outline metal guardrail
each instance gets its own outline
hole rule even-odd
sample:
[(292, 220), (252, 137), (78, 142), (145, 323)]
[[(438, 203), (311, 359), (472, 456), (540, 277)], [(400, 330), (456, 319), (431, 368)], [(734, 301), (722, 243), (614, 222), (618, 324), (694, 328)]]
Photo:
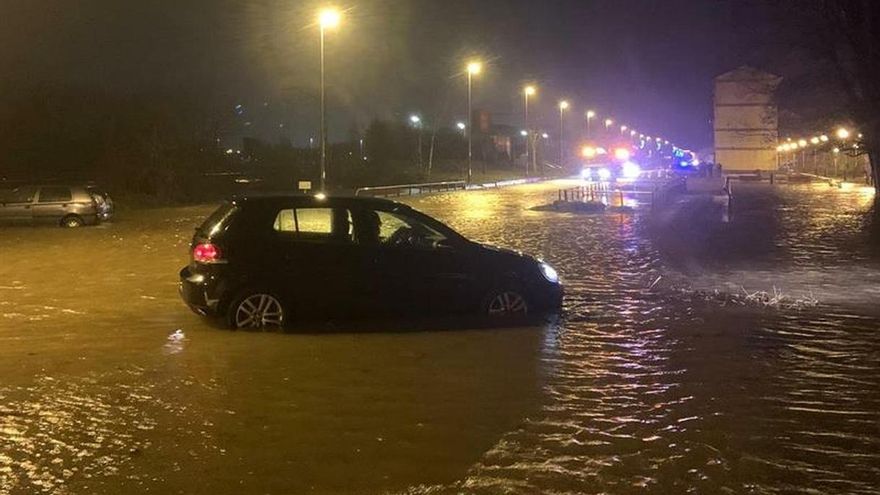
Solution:
[(441, 192), (466, 189), (467, 185), (465, 181), (446, 181), (442, 182), (438, 182), (381, 186), (358, 187), (355, 192), (355, 196), (410, 196), (416, 194), (435, 192)]
[[(659, 179), (641, 180), (637, 183), (625, 184), (618, 184), (606, 182), (593, 182), (580, 186), (564, 189), (558, 189), (558, 201), (601, 202), (611, 206), (620, 207), (626, 206), (625, 197), (648, 197), (651, 208), (668, 201), (670, 193), (674, 190), (682, 188), (684, 184), (683, 180), (671, 179), (665, 180)], [(639, 204), (646, 201), (638, 199)]]

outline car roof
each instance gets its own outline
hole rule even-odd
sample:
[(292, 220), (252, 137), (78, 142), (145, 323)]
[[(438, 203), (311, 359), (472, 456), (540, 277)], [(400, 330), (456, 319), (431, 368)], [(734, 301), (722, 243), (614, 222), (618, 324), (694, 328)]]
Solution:
[(323, 198), (319, 198), (315, 195), (296, 193), (251, 193), (242, 195), (234, 195), (230, 200), (238, 204), (261, 204), (268, 205), (298, 203), (296, 204), (347, 206), (360, 206), (386, 209), (403, 207), (409, 209), (408, 205), (383, 198), (373, 197), (342, 195), (328, 195)]

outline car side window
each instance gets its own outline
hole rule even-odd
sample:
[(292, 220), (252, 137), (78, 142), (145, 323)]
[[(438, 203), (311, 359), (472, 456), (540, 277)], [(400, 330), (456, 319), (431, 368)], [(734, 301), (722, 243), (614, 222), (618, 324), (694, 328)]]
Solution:
[(21, 187), (13, 189), (0, 191), (0, 202), (7, 203), (31, 203), (35, 195), (36, 189), (32, 187)]
[(351, 215), (347, 209), (331, 208), (307, 208), (292, 208), (282, 209), (277, 212), (273, 226), (275, 231), (296, 239), (324, 241), (351, 241)]
[(417, 219), (401, 213), (389, 211), (368, 210), (359, 215), (355, 230), (355, 237), (357, 242), (362, 244), (404, 248), (433, 249), (439, 247), (448, 237)]
[(41, 203), (56, 202), (71, 201), (71, 193), (69, 188), (63, 187), (42, 187), (40, 191), (38, 202)]

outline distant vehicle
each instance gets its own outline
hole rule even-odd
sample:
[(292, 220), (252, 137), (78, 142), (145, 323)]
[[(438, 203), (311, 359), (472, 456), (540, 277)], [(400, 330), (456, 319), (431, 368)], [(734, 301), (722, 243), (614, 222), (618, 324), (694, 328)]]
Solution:
[(21, 186), (14, 188), (0, 189), (0, 222), (7, 224), (28, 225), (56, 225), (64, 227), (79, 227), (85, 225), (95, 225), (101, 221), (98, 201), (84, 186), (44, 185), (42, 186)]
[(317, 317), (346, 319), (351, 317), (475, 313), (503, 320), (557, 310), (562, 302), (562, 286), (555, 270), (546, 263), (523, 254), (470, 241), (438, 221), (403, 204), (376, 198), (351, 198), (315, 196), (274, 196), (237, 198), (222, 205), (197, 229), (191, 243), (191, 262), (180, 271), (180, 295), (195, 313), (222, 317), (230, 328), (278, 328), (291, 321)]
[(106, 190), (95, 185), (91, 184), (86, 186), (86, 190), (95, 198), (98, 211), (98, 216), (101, 221), (106, 221), (112, 218), (115, 211), (114, 203), (112, 198)]

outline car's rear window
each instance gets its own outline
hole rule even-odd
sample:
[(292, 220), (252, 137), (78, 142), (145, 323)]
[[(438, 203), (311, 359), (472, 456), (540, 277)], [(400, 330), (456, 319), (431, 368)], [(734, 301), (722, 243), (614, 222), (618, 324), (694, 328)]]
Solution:
[(5, 203), (15, 203), (32, 202), (37, 188), (25, 186), (13, 189), (0, 189), (0, 202)]
[(198, 229), (201, 234), (208, 236), (213, 236), (224, 230), (228, 225), (230, 221), (238, 211), (239, 209), (233, 202), (228, 202), (223, 204), (206, 219)]

